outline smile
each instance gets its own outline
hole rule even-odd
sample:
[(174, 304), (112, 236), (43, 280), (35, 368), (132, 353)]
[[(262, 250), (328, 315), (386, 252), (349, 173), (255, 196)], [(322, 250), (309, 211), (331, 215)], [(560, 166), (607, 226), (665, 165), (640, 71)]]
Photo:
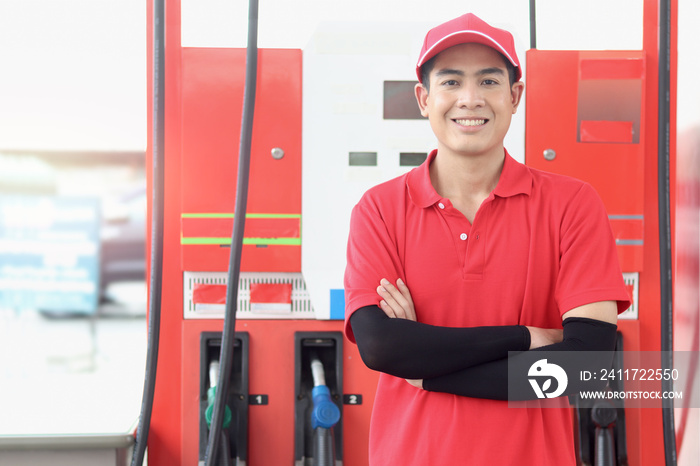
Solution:
[(460, 125), (465, 126), (478, 126), (483, 125), (485, 124), (487, 120), (485, 119), (455, 119), (457, 120), (453, 120)]

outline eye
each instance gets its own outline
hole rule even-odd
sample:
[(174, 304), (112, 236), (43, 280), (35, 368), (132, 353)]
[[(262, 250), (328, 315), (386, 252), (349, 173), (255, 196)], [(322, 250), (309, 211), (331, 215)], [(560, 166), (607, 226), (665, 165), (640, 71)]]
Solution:
[(451, 79), (450, 79), (442, 82), (442, 86), (449, 87), (456, 86), (459, 84), (457, 80)]
[(490, 78), (487, 78), (483, 80), (482, 83), (483, 84), (487, 86), (491, 86), (498, 85), (499, 83), (498, 81)]

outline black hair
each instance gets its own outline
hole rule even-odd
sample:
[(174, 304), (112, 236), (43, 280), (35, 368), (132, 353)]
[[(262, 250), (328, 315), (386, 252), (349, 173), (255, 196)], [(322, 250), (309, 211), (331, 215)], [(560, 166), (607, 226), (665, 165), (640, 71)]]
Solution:
[[(420, 69), (421, 82), (425, 88), (429, 91), (429, 76), (434, 67), (435, 61), (439, 54), (431, 58), (422, 65)], [(516, 68), (504, 55), (499, 52), (505, 63), (509, 79), (511, 89), (516, 80)]]

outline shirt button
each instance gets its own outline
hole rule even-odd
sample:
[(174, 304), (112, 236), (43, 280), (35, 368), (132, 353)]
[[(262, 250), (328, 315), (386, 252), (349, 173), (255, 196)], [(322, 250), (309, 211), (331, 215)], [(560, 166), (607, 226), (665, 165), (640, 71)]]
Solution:
[(468, 236), (466, 233), (462, 233), (461, 235), (460, 233), (460, 239), (463, 240), (467, 240)]
[(440, 209), (444, 209), (445, 207), (445, 206), (441, 201), (438, 205), (438, 206)]

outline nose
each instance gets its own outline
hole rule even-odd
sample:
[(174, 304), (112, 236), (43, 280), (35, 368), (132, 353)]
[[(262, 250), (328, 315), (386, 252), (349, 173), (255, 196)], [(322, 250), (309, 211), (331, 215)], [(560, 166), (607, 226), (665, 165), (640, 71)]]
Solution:
[(482, 90), (478, 84), (473, 82), (466, 82), (463, 83), (458, 96), (457, 105), (461, 108), (473, 109), (478, 108), (484, 105), (484, 99)]

